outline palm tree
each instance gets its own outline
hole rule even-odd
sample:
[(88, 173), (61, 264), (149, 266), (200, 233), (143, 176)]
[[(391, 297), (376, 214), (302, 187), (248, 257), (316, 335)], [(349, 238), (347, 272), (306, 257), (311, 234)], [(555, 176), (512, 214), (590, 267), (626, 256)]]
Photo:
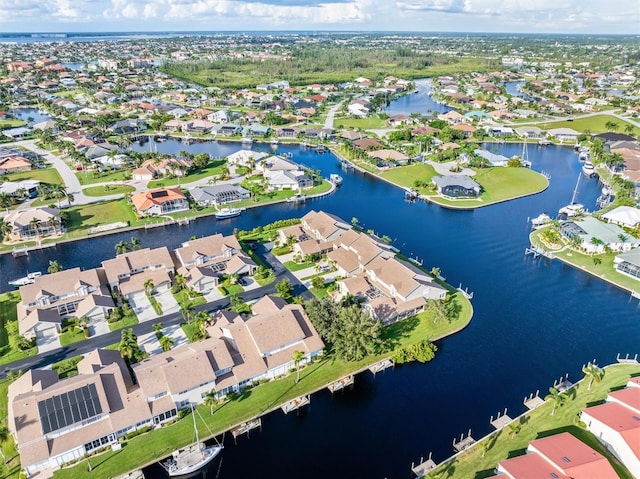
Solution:
[(626, 134), (632, 135), (634, 132), (634, 126), (632, 125), (627, 123), (625, 126), (624, 130)]
[(596, 248), (593, 252), (594, 255), (597, 251), (598, 247), (604, 244), (604, 242), (600, 239), (596, 237), (592, 237), (590, 241), (590, 243), (596, 247)]
[(509, 435), (511, 439), (514, 439), (516, 435), (521, 431), (522, 425), (519, 423), (512, 423), (509, 427)]
[(133, 332), (132, 328), (122, 330), (121, 335), (121, 340), (119, 344), (119, 350), (122, 356), (127, 362), (131, 362), (135, 359), (136, 355), (139, 350), (137, 342), (137, 336)]
[(212, 390), (204, 394), (204, 405), (210, 407), (210, 414), (213, 415), (214, 408), (218, 401), (217, 397), (217, 393), (215, 389), (212, 389)]
[(624, 233), (621, 233), (617, 236), (620, 241), (620, 242), (624, 244), (629, 238), (629, 235)]
[(129, 245), (130, 244), (125, 241), (119, 241), (115, 246), (116, 255), (121, 254), (127, 252)]
[(0, 193), (0, 208), (5, 208), (6, 213), (10, 212), (9, 211), (9, 207), (12, 205), (13, 201), (12, 197), (8, 194), (3, 192), (4, 193)]
[(187, 323), (190, 323), (193, 318), (193, 317), (195, 310), (195, 306), (191, 303), (185, 303), (180, 309), (181, 312), (184, 319)]
[(9, 237), (10, 234), (13, 228), (11, 224), (12, 223), (5, 222), (3, 218), (0, 218), (0, 239), (3, 240)]
[(163, 325), (161, 322), (157, 322), (152, 325), (153, 330), (157, 336), (162, 334)]
[(153, 293), (153, 290), (155, 286), (152, 279), (147, 279), (143, 284), (145, 292), (146, 295), (149, 296)]
[(47, 269), (48, 273), (51, 274), (58, 272), (63, 270), (63, 267), (61, 263), (56, 260), (49, 260), (49, 265)]
[(553, 407), (551, 413), (552, 417), (553, 416), (557, 407), (561, 407), (567, 399), (567, 395), (566, 392), (562, 392), (558, 391), (555, 387), (549, 387), (549, 394), (544, 397), (545, 401), (551, 399), (553, 402)]
[(67, 192), (64, 186), (60, 184), (57, 184), (53, 185), (51, 190), (51, 194), (53, 198), (57, 199), (58, 207), (59, 210), (61, 208), (60, 204), (60, 200), (67, 197)]
[(169, 351), (172, 348), (174, 341), (170, 336), (163, 335), (159, 340), (159, 343), (163, 351), (165, 352)]
[(585, 377), (589, 377), (588, 391), (590, 389), (594, 381), (598, 384), (605, 375), (605, 370), (597, 366), (596, 364), (590, 362), (582, 368), (582, 371), (585, 375)]
[(134, 250), (139, 250), (142, 248), (141, 241), (137, 238), (132, 236), (129, 243), (131, 250), (136, 251)]
[(36, 232), (36, 236), (39, 236), (40, 232), (40, 228), (39, 228), (42, 221), (38, 218), (34, 217), (29, 221), (30, 229), (35, 231)]
[(298, 350), (294, 350), (293, 354), (293, 358), (297, 373), (296, 382), (297, 384), (299, 381), (299, 368), (300, 362), (304, 359), (305, 355), (304, 353)]
[(357, 217), (352, 217), (351, 222), (352, 225), (354, 226), (358, 225), (359, 221)]

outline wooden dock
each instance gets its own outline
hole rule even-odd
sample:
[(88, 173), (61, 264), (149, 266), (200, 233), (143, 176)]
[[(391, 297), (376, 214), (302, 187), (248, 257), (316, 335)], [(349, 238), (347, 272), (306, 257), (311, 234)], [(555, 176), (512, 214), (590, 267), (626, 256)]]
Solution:
[(433, 470), (438, 466), (432, 459), (431, 452), (428, 457), (425, 461), (422, 457), (419, 464), (415, 465), (412, 463), (411, 469), (413, 473), (414, 473), (416, 477), (420, 478), (424, 476), (428, 473)]
[(386, 359), (372, 365), (368, 368), (374, 375), (377, 373), (395, 365), (394, 364), (390, 359)]
[(250, 430), (255, 429), (259, 427), (261, 430), (261, 418), (257, 418), (246, 422), (244, 422), (239, 425), (231, 430), (231, 435), (232, 433), (235, 442), (237, 436), (247, 433), (248, 434)]
[(290, 401), (282, 405), (281, 408), (285, 414), (297, 410), (303, 406), (310, 404), (310, 394), (305, 396), (301, 396)]
[(471, 435), (471, 430), (469, 430), (467, 436), (461, 435), (460, 440), (456, 440), (454, 437), (453, 443), (453, 447), (456, 452), (460, 452), (472, 446), (476, 441)]
[(629, 357), (629, 354), (626, 355), (625, 358), (620, 357), (620, 353), (618, 353), (616, 359), (618, 363), (637, 364), (638, 364), (638, 354), (637, 354), (632, 358)]
[(528, 410), (532, 410), (544, 404), (544, 400), (539, 396), (539, 390), (537, 390), (535, 394), (535, 396), (532, 392), (531, 395), (524, 398), (523, 403)]
[(339, 379), (337, 381), (330, 383), (327, 387), (331, 393), (341, 390), (350, 385), (354, 384), (354, 375), (350, 375)]
[(496, 418), (492, 417), (491, 415), (490, 424), (497, 430), (498, 430), (504, 427), (512, 421), (512, 420), (507, 414), (507, 410), (506, 407), (503, 413), (498, 413)]

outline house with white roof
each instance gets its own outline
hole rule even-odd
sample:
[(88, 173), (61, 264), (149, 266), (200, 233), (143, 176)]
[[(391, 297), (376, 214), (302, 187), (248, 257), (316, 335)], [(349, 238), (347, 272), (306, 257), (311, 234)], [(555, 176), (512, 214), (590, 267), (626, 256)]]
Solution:
[(579, 241), (579, 246), (589, 253), (599, 254), (604, 252), (607, 247), (614, 251), (627, 251), (640, 246), (640, 240), (629, 235), (621, 228), (615, 224), (605, 223), (591, 216), (588, 216), (582, 219), (563, 222), (559, 228), (562, 235), (571, 240)]
[(628, 206), (619, 206), (602, 215), (602, 218), (608, 222), (625, 227), (634, 228), (640, 223), (640, 209)]

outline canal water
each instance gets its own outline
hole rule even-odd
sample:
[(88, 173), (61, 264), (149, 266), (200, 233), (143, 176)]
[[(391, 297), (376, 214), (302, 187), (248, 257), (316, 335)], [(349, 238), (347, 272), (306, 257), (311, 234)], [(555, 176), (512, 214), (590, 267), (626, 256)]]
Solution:
[[(230, 234), (234, 228), (248, 229), (284, 218), (298, 217), (313, 209), (331, 212), (349, 221), (356, 216), (364, 227), (389, 236), (404, 254), (418, 258), (427, 267), (438, 266), (449, 283), (473, 291), (474, 320), (462, 333), (438, 342), (439, 352), (432, 363), (400, 366), (373, 377), (369, 372), (358, 376), (352, 388), (334, 395), (322, 391), (312, 396), (310, 409), (286, 416), (279, 411), (264, 417), (262, 431), (252, 431), (250, 438), (240, 437), (236, 446), (227, 436), (225, 450), (205, 474), (210, 478), (281, 477), (340, 478), (409, 478), (410, 464), (431, 452), (437, 462), (452, 454), (452, 439), (471, 428), (475, 438), (490, 432), (489, 417), (508, 407), (511, 416), (522, 412), (522, 398), (537, 389), (544, 393), (556, 378), (569, 372), (569, 379), (578, 380), (582, 364), (595, 358), (602, 364), (615, 361), (616, 353), (637, 352), (640, 336), (638, 302), (620, 290), (557, 261), (524, 257), (530, 229), (527, 219), (546, 211), (552, 216), (570, 201), (581, 167), (572, 148), (530, 146), (529, 156), (534, 168), (551, 174), (550, 188), (540, 194), (472, 211), (451, 211), (425, 202), (405, 203), (402, 190), (363, 173), (341, 170), (335, 156), (280, 144), (278, 153), (291, 153), (294, 160), (320, 170), (325, 178), (335, 171), (344, 177), (343, 185), (334, 194), (299, 205), (287, 203), (248, 210), (237, 218), (220, 222), (212, 218), (197, 219), (186, 226), (170, 226), (99, 237), (30, 253), (28, 257), (0, 256), (0, 288), (7, 289), (7, 281), (31, 271), (46, 271), (48, 259), (57, 259), (65, 268), (98, 266), (100, 261), (113, 257), (115, 244), (136, 235), (144, 246), (173, 248), (193, 235)], [(156, 144), (158, 152), (207, 151), (217, 158), (240, 148), (240, 144), (216, 143), (186, 145), (172, 140)], [(576, 199), (592, 209), (599, 192), (596, 179), (582, 179)], [(520, 145), (486, 145), (508, 156), (522, 153)], [(162, 468), (151, 467), (146, 477), (165, 477)], [(253, 148), (272, 149), (266, 143)]]
[(437, 114), (441, 113), (445, 113), (453, 109), (451, 107), (435, 102), (431, 96), (432, 88), (432, 83), (431, 79), (418, 79), (414, 81), (416, 87), (416, 91), (400, 97), (396, 99), (385, 109), (385, 113), (392, 115), (402, 114), (409, 115), (413, 113), (418, 113), (424, 115), (431, 113)]

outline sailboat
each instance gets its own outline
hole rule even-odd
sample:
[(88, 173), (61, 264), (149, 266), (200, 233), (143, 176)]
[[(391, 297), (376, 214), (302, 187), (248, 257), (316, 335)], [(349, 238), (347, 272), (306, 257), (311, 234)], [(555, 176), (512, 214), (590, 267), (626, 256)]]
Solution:
[(578, 187), (580, 182), (581, 174), (579, 174), (577, 182), (572, 196), (571, 203), (564, 207), (560, 208), (559, 215), (565, 216), (568, 218), (576, 216), (579, 214), (584, 213), (584, 205), (575, 202), (576, 196), (578, 191)]
[(196, 425), (195, 418), (196, 413), (192, 404), (191, 408), (195, 438), (195, 442), (182, 449), (177, 450), (172, 453), (172, 457), (165, 462), (161, 464), (170, 477), (180, 476), (192, 473), (197, 471), (209, 463), (223, 450), (223, 444), (217, 444), (213, 446), (207, 446), (199, 440), (198, 430)]

